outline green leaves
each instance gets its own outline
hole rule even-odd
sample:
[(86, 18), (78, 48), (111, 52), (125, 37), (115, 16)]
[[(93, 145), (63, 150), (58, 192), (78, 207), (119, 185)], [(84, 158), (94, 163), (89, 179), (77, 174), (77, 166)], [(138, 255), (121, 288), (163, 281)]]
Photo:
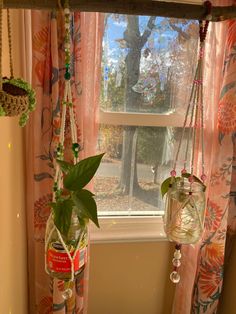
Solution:
[(102, 158), (104, 154), (100, 154), (95, 156), (89, 157), (80, 161), (69, 169), (69, 166), (64, 164), (62, 166), (68, 170), (67, 174), (64, 179), (64, 187), (69, 190), (72, 191), (76, 191), (80, 190), (90, 182), (97, 170), (100, 164)]
[(63, 173), (67, 174), (69, 171), (73, 169), (74, 165), (70, 163), (57, 159), (58, 160), (56, 160), (60, 167)]
[[(172, 177), (170, 177), (168, 178), (162, 182), (161, 187), (161, 191), (162, 199), (167, 192), (168, 192), (169, 186), (171, 183), (171, 181)], [(175, 182), (175, 179), (174, 180)]]
[[(163, 181), (161, 185), (161, 191), (162, 199), (166, 193), (167, 193), (172, 180), (173, 183), (181, 179), (181, 177), (173, 177), (169, 177)], [(205, 191), (206, 187), (202, 181), (197, 177), (194, 174), (193, 177), (194, 182), (196, 182), (200, 183), (203, 187), (203, 191)], [(187, 178), (188, 178), (192, 175), (189, 173), (185, 173), (181, 175), (183, 176), (182, 177)]]
[(51, 203), (51, 207), (53, 208), (54, 218), (54, 222), (56, 226), (61, 233), (63, 235), (66, 237), (68, 233), (71, 223), (72, 209), (74, 205), (71, 199), (61, 199), (55, 203)]
[(89, 218), (95, 223), (98, 228), (99, 226), (97, 214), (97, 206), (95, 201), (91, 192), (82, 188), (87, 185), (93, 177), (97, 170), (100, 164), (102, 158), (104, 154), (92, 156), (78, 162), (78, 163), (74, 165), (70, 163), (60, 160), (56, 160), (65, 176), (64, 179), (64, 188), (58, 196), (55, 203), (52, 203), (51, 206), (53, 208), (54, 218), (54, 222), (59, 231), (66, 237), (69, 231), (71, 223), (72, 211), (73, 209), (76, 213), (81, 227), (88, 223)]
[(93, 221), (98, 228), (99, 226), (97, 215), (97, 206), (95, 201), (93, 197), (94, 195), (89, 191), (85, 189), (82, 189), (82, 190), (74, 192), (72, 195), (72, 199), (76, 207), (75, 210), (76, 211), (78, 216), (81, 217), (86, 217)]

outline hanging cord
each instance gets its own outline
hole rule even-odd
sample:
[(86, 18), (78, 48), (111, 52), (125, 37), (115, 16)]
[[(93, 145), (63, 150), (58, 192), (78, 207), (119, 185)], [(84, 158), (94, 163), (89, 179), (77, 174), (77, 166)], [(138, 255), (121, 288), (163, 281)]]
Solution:
[(0, 0), (0, 91), (2, 91), (2, 28), (3, 20), (2, 22), (3, 16), (3, 0)]
[[(68, 1), (66, 1), (64, 10), (65, 28), (65, 39), (64, 43), (65, 53), (65, 74), (64, 76), (65, 80), (64, 95), (62, 103), (61, 125), (59, 138), (59, 142), (56, 153), (58, 159), (63, 160), (64, 158), (65, 127), (66, 122), (67, 108), (69, 111), (69, 117), (71, 132), (72, 146), (72, 150), (74, 157), (74, 164), (78, 162), (79, 158), (78, 154), (79, 154), (80, 147), (78, 143), (77, 135), (77, 131), (74, 112), (73, 107), (73, 103), (71, 85), (71, 75), (70, 71), (71, 61), (70, 53), (71, 49), (70, 43), (71, 39), (70, 35), (70, 11), (68, 5)], [(56, 227), (53, 221), (53, 214), (51, 213), (49, 220), (49, 226), (46, 231), (46, 235), (47, 234), (51, 224), (51, 230), (45, 242), (45, 268), (47, 272), (46, 266), (47, 250), (52, 236), (54, 231), (56, 230), (59, 239), (70, 261), (71, 269), (71, 276), (70, 281), (72, 282), (74, 279), (74, 261), (76, 257), (77, 253), (80, 248), (81, 242), (86, 234), (86, 229), (81, 233), (73, 252), (73, 256), (72, 258), (71, 253), (66, 244), (60, 232)], [(54, 186), (53, 201), (55, 201), (57, 197), (57, 191), (63, 188), (63, 174), (57, 162), (56, 164), (56, 168)], [(61, 5), (60, 0), (58, 2), (59, 6)]]
[[(10, 75), (10, 78), (13, 78), (14, 75), (13, 70), (13, 66), (12, 47), (12, 42), (11, 29), (10, 12), (8, 8), (7, 11), (7, 20), (8, 36), (9, 54)], [(3, 0), (0, 0), (0, 92), (2, 89), (2, 52), (3, 48), (2, 43), (2, 36), (3, 18)]]
[[(186, 168), (187, 164), (187, 160), (189, 148), (191, 138), (193, 137), (193, 121), (195, 108), (193, 100), (191, 105), (192, 107), (191, 112), (191, 116), (189, 124), (189, 132), (188, 134), (186, 147), (184, 161), (184, 166), (181, 172), (182, 175), (187, 172)], [(194, 94), (193, 99), (197, 98), (196, 97), (197, 90), (195, 82), (193, 82), (194, 88)], [(193, 81), (197, 81), (197, 77), (196, 75), (196, 80)]]
[(60, 11), (64, 10), (63, 9), (63, 7), (61, 3), (61, 0), (58, 0), (58, 6)]
[(193, 132), (192, 155), (191, 166), (190, 164), (191, 171), (191, 175), (189, 179), (190, 183), (194, 182), (193, 181), (193, 177), (195, 160), (196, 156), (195, 157), (196, 141), (196, 132), (198, 127), (200, 130), (200, 137), (202, 153), (202, 164), (201, 175), (200, 177), (203, 182), (206, 180), (204, 160), (204, 155), (205, 151), (204, 144), (204, 117), (203, 94), (203, 70), (202, 72), (203, 64), (203, 58), (205, 45), (205, 41), (209, 24), (209, 20), (212, 18), (211, 13), (212, 5), (210, 1), (205, 1), (204, 5), (206, 9), (206, 16), (207, 20), (203, 22), (204, 21), (199, 21), (199, 30), (200, 46), (198, 64), (199, 69), (198, 78), (198, 92), (196, 98), (196, 109), (195, 122)]
[(204, 45), (208, 27), (209, 21), (212, 17), (211, 14), (211, 10), (212, 6), (210, 1), (206, 1), (204, 5), (206, 9), (206, 16), (207, 20), (203, 22), (199, 20), (199, 32), (200, 46), (198, 62), (193, 82), (191, 91), (190, 98), (186, 112), (182, 131), (175, 158), (173, 163), (173, 167), (170, 173), (172, 178), (172, 184), (176, 175), (176, 168), (180, 153), (184, 136), (186, 129), (190, 111), (191, 112), (189, 126), (190, 130), (187, 139), (184, 161), (184, 166), (181, 172), (182, 175), (187, 172), (186, 170), (187, 158), (189, 147), (190, 141), (192, 138), (192, 155), (190, 165), (190, 171), (191, 175), (188, 181), (192, 182), (193, 178), (195, 158), (196, 138), (196, 130), (199, 126), (200, 129), (202, 149), (202, 170), (201, 179), (204, 181), (206, 178), (204, 171), (204, 127), (203, 123), (204, 119), (203, 104), (203, 92), (202, 83), (203, 79), (202, 70), (202, 62), (204, 50)]
[(12, 42), (11, 29), (10, 12), (8, 8), (7, 10), (7, 19), (8, 33), (8, 37), (9, 53), (10, 70), (10, 78), (13, 78), (14, 74), (13, 76), (13, 66), (12, 49)]
[[(181, 137), (177, 150), (176, 156), (174, 161), (173, 170), (171, 171), (171, 175), (174, 176), (176, 175), (176, 167), (179, 156), (180, 151), (182, 144), (183, 138), (184, 136), (187, 123), (188, 117), (190, 110), (191, 106), (193, 106), (194, 98), (195, 100), (196, 91), (196, 87), (195, 83), (194, 83), (197, 78), (198, 74), (198, 66), (195, 74), (194, 79), (194, 80), (192, 84), (191, 94), (190, 97), (190, 101), (189, 101), (185, 116), (185, 118), (182, 130)], [(192, 113), (191, 115), (191, 121), (192, 119)]]
[[(171, 181), (170, 188), (173, 182), (176, 175), (176, 167), (180, 152), (189, 114), (191, 110), (189, 126), (190, 130), (187, 139), (185, 154), (184, 167), (181, 172), (182, 176), (186, 171), (187, 156), (191, 138), (192, 140), (192, 153), (190, 165), (190, 175), (189, 179), (190, 185), (189, 198), (188, 196), (187, 203), (191, 198), (192, 205), (195, 209), (200, 225), (202, 231), (204, 227), (199, 213), (199, 212), (195, 204), (194, 198), (192, 196), (192, 188), (194, 168), (195, 160), (195, 156), (197, 129), (198, 127), (200, 130), (200, 138), (202, 153), (202, 159), (201, 180), (204, 182), (206, 178), (205, 171), (205, 164), (204, 155), (205, 151), (204, 146), (204, 117), (203, 94), (203, 58), (206, 35), (207, 33), (209, 22), (212, 18), (211, 14), (211, 10), (212, 6), (210, 1), (206, 1), (204, 5), (206, 9), (206, 22), (199, 21), (199, 35), (200, 43), (198, 61), (196, 70), (193, 82), (191, 91), (190, 100), (187, 108), (182, 132), (173, 166), (173, 170), (170, 172), (171, 176)], [(174, 257), (172, 261), (173, 266), (173, 270), (171, 274), (170, 273), (170, 278), (173, 283), (178, 283), (180, 280), (180, 276), (178, 270), (181, 264), (181, 244), (176, 243), (175, 248)]]

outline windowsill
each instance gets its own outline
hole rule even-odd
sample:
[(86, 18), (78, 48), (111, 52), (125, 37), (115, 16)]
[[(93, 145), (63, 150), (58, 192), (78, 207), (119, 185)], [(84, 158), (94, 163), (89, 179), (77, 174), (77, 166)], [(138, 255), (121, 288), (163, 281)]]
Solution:
[(150, 113), (120, 112), (116, 112), (106, 111), (100, 110), (99, 117), (99, 124), (118, 125), (125, 125), (142, 126), (165, 127), (182, 127), (184, 120), (184, 116), (185, 115), (173, 112), (165, 113)]
[(91, 243), (103, 243), (126, 242), (139, 242), (162, 241), (166, 241), (166, 236), (163, 227), (163, 220), (161, 216), (133, 216), (123, 217), (100, 217), (99, 221), (100, 225), (100, 228), (98, 228), (93, 224), (90, 225), (90, 235)]

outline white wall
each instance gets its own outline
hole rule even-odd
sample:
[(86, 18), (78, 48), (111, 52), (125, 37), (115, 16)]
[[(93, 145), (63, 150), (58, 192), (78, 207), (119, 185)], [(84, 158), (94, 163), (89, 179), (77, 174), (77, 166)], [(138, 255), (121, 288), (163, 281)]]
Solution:
[(172, 253), (170, 251), (170, 246), (168, 242), (153, 242), (149, 243), (130, 243), (98, 244), (91, 245), (90, 279), (89, 294), (89, 309), (88, 314), (171, 314), (172, 297), (174, 289), (174, 285), (169, 281), (169, 273), (171, 269), (171, 265)]

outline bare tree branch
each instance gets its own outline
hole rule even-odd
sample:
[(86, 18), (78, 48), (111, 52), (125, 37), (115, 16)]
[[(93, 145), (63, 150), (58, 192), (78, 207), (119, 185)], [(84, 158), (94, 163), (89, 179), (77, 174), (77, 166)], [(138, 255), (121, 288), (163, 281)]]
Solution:
[(157, 17), (151, 16), (148, 21), (147, 26), (144, 32), (140, 38), (140, 48), (142, 48), (144, 46), (148, 39), (151, 34), (152, 31), (155, 26), (155, 22), (156, 18)]
[(190, 39), (190, 35), (183, 31), (181, 28), (170, 22), (169, 23), (170, 27), (174, 30), (178, 32), (180, 36), (182, 36), (185, 40), (189, 40)]

